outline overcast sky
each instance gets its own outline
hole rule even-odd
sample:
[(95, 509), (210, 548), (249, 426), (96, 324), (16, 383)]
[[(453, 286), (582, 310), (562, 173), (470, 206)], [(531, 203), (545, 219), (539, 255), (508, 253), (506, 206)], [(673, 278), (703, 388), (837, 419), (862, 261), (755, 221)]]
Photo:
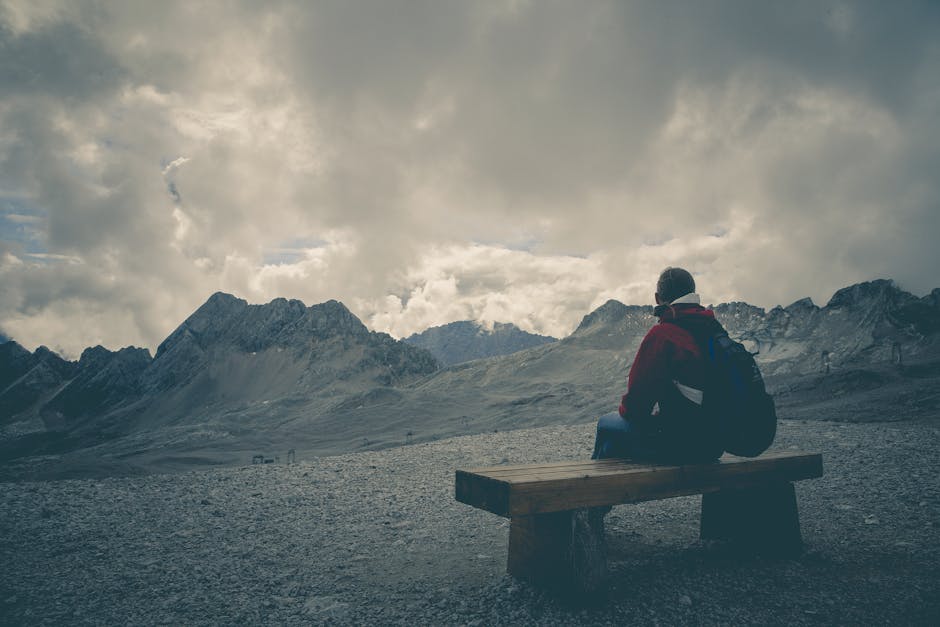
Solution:
[(399, 337), (456, 319), (511, 321), (529, 331), (564, 336), (591, 310), (611, 298), (634, 304), (650, 303), (657, 273), (668, 264), (692, 270), (706, 303), (741, 299), (767, 308), (809, 296), (822, 306), (838, 287), (882, 276), (921, 296), (940, 282), (940, 4), (925, 2), (660, 2), (552, 1), (110, 2), (0, 0), (0, 331), (32, 349), (43, 343), (74, 358), (87, 345), (154, 347), (213, 292), (221, 290), (259, 304), (281, 296), (313, 303), (340, 299), (370, 327)]

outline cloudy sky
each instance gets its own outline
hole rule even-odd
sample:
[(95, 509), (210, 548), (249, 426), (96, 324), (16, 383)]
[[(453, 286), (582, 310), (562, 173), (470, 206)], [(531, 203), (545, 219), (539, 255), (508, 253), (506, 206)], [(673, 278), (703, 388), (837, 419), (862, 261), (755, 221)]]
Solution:
[(258, 304), (282, 296), (312, 303), (340, 299), (370, 327), (399, 337), (456, 319), (512, 321), (527, 330), (562, 336), (607, 298), (647, 304), (659, 269), (679, 264), (693, 271), (706, 302), (741, 300), (768, 307), (808, 296), (823, 305), (837, 287), (884, 276), (919, 295), (940, 284), (940, 6), (926, 2), (733, 2), (505, 1), (167, 2), (0, 0), (0, 330), (31, 349), (43, 343), (74, 357), (87, 345), (154, 347), (213, 292), (223, 290)]

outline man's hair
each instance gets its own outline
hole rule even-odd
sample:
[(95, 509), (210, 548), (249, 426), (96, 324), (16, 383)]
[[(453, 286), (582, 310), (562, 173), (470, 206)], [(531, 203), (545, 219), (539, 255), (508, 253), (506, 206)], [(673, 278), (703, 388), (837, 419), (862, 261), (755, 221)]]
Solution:
[(687, 294), (695, 291), (695, 283), (691, 274), (683, 268), (673, 267), (667, 267), (660, 275), (657, 284), (657, 292), (664, 303), (670, 303), (676, 299)]

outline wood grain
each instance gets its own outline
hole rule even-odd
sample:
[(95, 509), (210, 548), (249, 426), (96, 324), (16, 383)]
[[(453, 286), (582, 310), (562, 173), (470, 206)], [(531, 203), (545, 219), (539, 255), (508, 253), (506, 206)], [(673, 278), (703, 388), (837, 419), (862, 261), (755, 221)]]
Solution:
[(765, 484), (792, 481), (822, 476), (822, 457), (819, 453), (778, 452), (751, 459), (727, 455), (714, 463), (677, 466), (638, 463), (627, 460), (606, 460), (492, 467), (456, 471), (456, 500), (507, 517), (661, 499), (676, 496), (711, 493), (723, 490), (757, 487)]

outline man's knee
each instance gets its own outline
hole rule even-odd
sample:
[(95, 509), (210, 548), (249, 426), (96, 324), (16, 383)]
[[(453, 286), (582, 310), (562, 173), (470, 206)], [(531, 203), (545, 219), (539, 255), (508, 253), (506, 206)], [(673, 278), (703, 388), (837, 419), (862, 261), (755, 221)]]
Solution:
[(620, 416), (618, 412), (613, 412), (600, 417), (597, 427), (598, 432), (624, 432), (629, 431), (629, 423)]

